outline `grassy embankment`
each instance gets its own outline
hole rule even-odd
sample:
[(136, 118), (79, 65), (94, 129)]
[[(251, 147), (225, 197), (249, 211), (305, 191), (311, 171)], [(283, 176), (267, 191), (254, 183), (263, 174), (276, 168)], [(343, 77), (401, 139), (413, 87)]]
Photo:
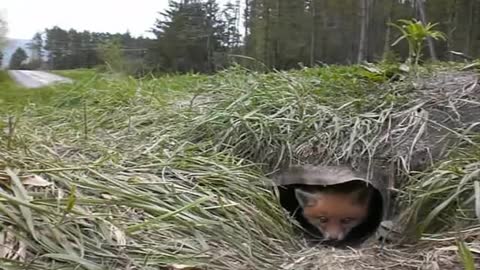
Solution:
[[(388, 83), (386, 77), (355, 66), (307, 69), (298, 71), (257, 74), (237, 68), (211, 76), (189, 75), (142, 79), (122, 78), (85, 70), (55, 72), (76, 79), (76, 84), (52, 87), (38, 91), (21, 89), (4, 80), (0, 92), (3, 131), (0, 143), (0, 207), (2, 227), (0, 234), (2, 265), (9, 269), (74, 269), (157, 269), (162, 265), (207, 265), (211, 269), (290, 269), (339, 265), (345, 268), (354, 257), (358, 265), (385, 266), (404, 258), (405, 266), (416, 265), (423, 260), (432, 260), (428, 245), (457, 246), (453, 240), (423, 241), (423, 252), (389, 245), (387, 251), (397, 255), (389, 259), (375, 247), (363, 252), (371, 255), (362, 257), (352, 251), (324, 254), (318, 249), (309, 249), (295, 234), (270, 189), (263, 184), (266, 172), (290, 161), (320, 159), (327, 163), (353, 158), (375, 150), (378, 135), (391, 115), (404, 111), (417, 104), (414, 86), (408, 81)], [(474, 183), (479, 157), (475, 147), (460, 145), (454, 159), (439, 162), (431, 169), (406, 183), (400, 197), (412, 219), (429, 212), (428, 223), (421, 217), (415, 227), (425, 233), (444, 233), (433, 237), (440, 238), (452, 230), (470, 228), (469, 234), (478, 234), (475, 224), (475, 200)], [(457, 263), (455, 252), (449, 249), (449, 262)], [(336, 253), (345, 255), (335, 259)], [(459, 228), (458, 217), (463, 221)]]

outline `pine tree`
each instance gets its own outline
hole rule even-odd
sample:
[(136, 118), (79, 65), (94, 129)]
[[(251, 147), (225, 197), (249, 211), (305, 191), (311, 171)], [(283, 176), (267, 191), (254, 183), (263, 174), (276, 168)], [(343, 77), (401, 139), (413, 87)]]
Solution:
[(48, 61), (52, 69), (62, 69), (69, 68), (68, 58), (69, 50), (69, 39), (68, 32), (58, 27), (54, 27), (50, 29), (46, 29), (46, 41), (44, 49), (48, 51), (49, 55)]
[(43, 46), (44, 46), (43, 42), (43, 38), (41, 33), (36, 33), (32, 39), (32, 41), (28, 44), (28, 48), (32, 51), (32, 58), (35, 59), (41, 59), (43, 55)]
[(240, 8), (238, 4), (233, 4), (230, 2), (226, 4), (226, 5), (222, 13), (224, 20), (225, 27), (225, 31), (226, 31), (224, 36), (223, 41), (227, 46), (230, 51), (237, 49), (240, 45), (240, 40), (241, 36), (239, 30), (238, 24), (240, 19), (239, 8)]
[(185, 0), (180, 2), (176, 1), (170, 1), (169, 7), (165, 12), (161, 12), (162, 18), (157, 20), (152, 30), (157, 38), (157, 42), (150, 50), (150, 54), (155, 57), (155, 62), (160, 63), (164, 70), (184, 72), (192, 71), (197, 72), (209, 72), (214, 70), (214, 54), (217, 52), (222, 52), (226, 51), (226, 45), (223, 41), (225, 36), (225, 25), (219, 16), (219, 8), (217, 4), (214, 0), (209, 0), (205, 2), (192, 0), (192, 1)]
[(24, 49), (23, 49), (19, 47), (16, 50), (13, 54), (10, 60), (9, 67), (9, 68), (14, 70), (19, 69), (24, 69), (25, 67), (26, 62), (28, 58), (27, 54)]
[(33, 38), (31, 42), (27, 44), (29, 50), (31, 51), (31, 55), (30, 60), (28, 64), (28, 68), (31, 69), (36, 69), (40, 68), (42, 64), (43, 50), (43, 46), (44, 46), (43, 42), (43, 38), (41, 33), (36, 33)]

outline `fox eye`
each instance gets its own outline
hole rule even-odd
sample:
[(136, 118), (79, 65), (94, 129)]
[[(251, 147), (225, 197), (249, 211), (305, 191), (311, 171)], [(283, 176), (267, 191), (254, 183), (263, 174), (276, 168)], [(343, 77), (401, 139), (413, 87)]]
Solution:
[(343, 224), (347, 224), (352, 222), (353, 220), (353, 218), (345, 218), (341, 220), (342, 225)]
[(321, 217), (317, 217), (317, 219), (320, 223), (324, 223), (328, 222), (328, 218), (323, 216), (319, 216)]

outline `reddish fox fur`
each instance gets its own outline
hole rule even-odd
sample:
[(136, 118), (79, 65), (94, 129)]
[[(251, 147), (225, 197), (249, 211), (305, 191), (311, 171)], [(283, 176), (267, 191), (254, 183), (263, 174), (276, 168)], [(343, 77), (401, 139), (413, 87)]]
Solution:
[(296, 189), (295, 194), (300, 206), (307, 221), (316, 227), (322, 234), (325, 240), (341, 241), (346, 237), (351, 230), (365, 221), (368, 216), (370, 201), (372, 197), (372, 187), (361, 181), (351, 181), (346, 183), (318, 188), (310, 188), (309, 190), (301, 189)]

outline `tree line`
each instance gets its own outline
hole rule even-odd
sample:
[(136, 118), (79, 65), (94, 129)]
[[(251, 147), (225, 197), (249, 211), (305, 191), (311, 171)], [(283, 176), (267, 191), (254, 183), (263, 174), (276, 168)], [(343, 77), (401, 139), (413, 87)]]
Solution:
[(62, 69), (98, 66), (106, 62), (112, 66), (133, 73), (156, 72), (212, 72), (226, 67), (235, 62), (252, 67), (260, 65), (270, 68), (285, 69), (322, 64), (345, 64), (366, 61), (375, 61), (386, 58), (399, 59), (407, 57), (408, 49), (404, 43), (392, 49), (391, 44), (399, 35), (387, 24), (402, 19), (417, 18), (422, 21), (439, 22), (438, 29), (446, 33), (448, 38), (446, 42), (429, 42), (424, 54), (434, 59), (453, 60), (455, 56), (449, 51), (458, 51), (473, 57), (480, 56), (480, 18), (480, 2), (476, 0), (297, 0), (237, 0), (221, 6), (214, 0), (170, 0), (168, 9), (159, 13), (159, 17), (151, 29), (155, 38), (134, 38), (129, 33), (121, 34), (82, 32), (54, 27), (34, 36), (29, 48), (32, 53), (30, 68), (46, 67), (53, 69)]
[(433, 59), (452, 60), (454, 56), (448, 51), (458, 51), (474, 57), (480, 56), (480, 28), (475, 26), (480, 25), (480, 2), (475, 0), (312, 0), (290, 1), (286, 0), (247, 0), (246, 20), (248, 33), (246, 37), (246, 53), (270, 67), (281, 69), (293, 68), (301, 64), (310, 66), (323, 63), (331, 64), (336, 63), (346, 64), (364, 61), (375, 61), (386, 58), (403, 59), (408, 56), (407, 43), (394, 48), (390, 46), (398, 37), (400, 33), (391, 28), (388, 23), (394, 23), (401, 19), (410, 19), (415, 18), (423, 22), (439, 23), (438, 30), (445, 32), (448, 37), (446, 42), (429, 42), (423, 53)]

